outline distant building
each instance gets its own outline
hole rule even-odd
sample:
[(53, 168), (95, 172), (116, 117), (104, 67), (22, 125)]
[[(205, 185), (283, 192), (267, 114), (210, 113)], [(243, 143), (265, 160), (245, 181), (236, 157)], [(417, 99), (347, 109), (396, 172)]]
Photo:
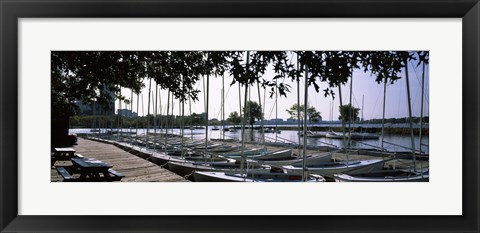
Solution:
[(109, 102), (107, 107), (103, 107), (97, 102), (92, 103), (94, 104), (88, 104), (82, 101), (75, 101), (75, 104), (79, 107), (80, 113), (79, 111), (79, 115), (114, 115), (115, 103), (114, 93), (105, 88), (105, 92), (103, 93), (110, 97), (111, 101)]
[(282, 123), (284, 120), (280, 118), (274, 118), (269, 120), (271, 121), (269, 122), (278, 123)]
[(289, 118), (285, 121), (290, 124), (294, 123), (298, 123), (298, 119), (294, 118)]
[(117, 114), (121, 116), (132, 117), (136, 117), (139, 115), (135, 112), (130, 111), (132, 110), (126, 109), (118, 109), (117, 112)]
[(87, 104), (82, 101), (77, 101), (74, 103), (78, 106), (79, 110), (79, 115), (89, 116), (94, 115), (114, 115), (114, 102), (110, 103), (109, 105), (110, 110), (104, 110), (104, 109), (100, 104), (96, 102), (92, 104)]

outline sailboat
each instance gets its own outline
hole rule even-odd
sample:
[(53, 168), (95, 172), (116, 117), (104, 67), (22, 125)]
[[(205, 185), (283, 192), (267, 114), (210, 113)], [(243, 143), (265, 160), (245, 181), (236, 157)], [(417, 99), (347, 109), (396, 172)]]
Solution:
[[(294, 174), (290, 174), (283, 172), (272, 172), (252, 171), (248, 171), (244, 174), (236, 172), (207, 172), (197, 171), (193, 173), (193, 177), (194, 181), (199, 182), (303, 182), (302, 175)], [(326, 180), (321, 176), (315, 175), (311, 175), (307, 177), (306, 182), (325, 182)]]
[[(242, 150), (234, 156), (232, 153), (228, 154), (223, 154), (223, 156), (231, 158), (234, 157), (240, 161), (241, 167), (240, 171), (216, 172), (211, 172), (195, 171), (193, 174), (193, 180), (200, 182), (281, 182), (302, 181), (315, 182), (326, 181), (323, 177), (317, 175), (309, 176), (308, 178), (303, 175), (293, 174), (288, 174), (283, 170), (278, 170), (274, 169), (267, 171), (248, 170), (247, 156), (251, 158), (253, 157), (258, 158), (274, 158), (286, 156), (292, 157), (292, 152), (290, 149), (273, 152), (267, 152), (266, 148), (261, 148), (258, 152), (245, 150), (244, 148), (245, 142), (245, 114), (243, 114), (244, 118), (242, 126)], [(248, 90), (248, 84), (245, 84), (245, 102), (247, 102)], [(249, 51), (247, 51), (246, 67), (248, 68), (249, 62)], [(247, 155), (251, 153), (251, 157)]]
[(328, 131), (330, 132), (327, 132), (325, 136), (326, 138), (335, 139), (340, 139), (349, 138), (349, 135), (345, 135), (345, 137), (343, 134), (336, 132), (332, 131)]
[[(362, 160), (350, 161), (347, 156), (347, 161), (337, 161), (322, 163), (318, 164), (308, 165), (304, 162), (302, 166), (298, 165), (290, 165), (282, 166), (288, 173), (301, 174), (299, 173), (308, 174), (315, 174), (325, 176), (332, 176), (335, 174), (344, 173), (348, 171), (353, 171), (358, 172), (379, 170), (384, 167), (384, 163), (382, 159)], [(331, 131), (329, 135), (335, 135), (333, 136), (344, 138), (344, 134), (340, 135)], [(307, 104), (309, 103), (305, 100), (305, 113), (307, 110)], [(306, 135), (306, 124), (304, 131)], [(304, 147), (306, 144), (306, 140), (304, 140)], [(305, 121), (307, 120), (305, 116)], [(350, 87), (351, 90), (351, 84)], [(341, 100), (341, 94), (340, 97)]]
[[(402, 169), (384, 170), (364, 172), (352, 174), (337, 174), (333, 176), (336, 182), (429, 182), (429, 170), (416, 171), (415, 157), (416, 157), (414, 145), (413, 140), (413, 135), (412, 124), (410, 124), (411, 132), (413, 159), (413, 163), (414, 169)], [(412, 118), (411, 114), (410, 95), (410, 90), (408, 79), (408, 61), (406, 61), (406, 66), (405, 68), (407, 88), (408, 103), (410, 123)], [(423, 105), (424, 97), (423, 93), (424, 87), (424, 82), (425, 62), (423, 65), (422, 80), (421, 119), (423, 116)], [(385, 106), (386, 86), (387, 80), (385, 77), (384, 86), (384, 101), (383, 110), (385, 114)], [(383, 126), (382, 128), (382, 151), (383, 149)], [(383, 120), (385, 117), (383, 114)]]
[[(183, 177), (188, 176), (193, 181), (195, 181), (191, 175), (196, 171), (222, 172), (240, 172), (240, 164), (235, 162), (235, 160), (231, 161), (227, 161), (213, 162), (208, 161), (188, 162), (184, 162), (172, 161), (168, 162), (167, 167), (169, 170)], [(249, 166), (250, 170), (269, 172), (271, 168), (270, 166), (262, 165), (257, 165), (253, 164)]]
[(338, 174), (334, 175), (335, 182), (429, 182), (429, 171), (426, 171), (419, 174), (419, 173), (408, 170), (402, 170), (385, 170), (365, 173), (355, 174)]
[[(294, 157), (290, 158), (257, 158), (253, 160), (252, 161), (252, 162), (264, 165), (268, 165), (276, 167), (279, 167), (288, 165), (301, 166), (303, 162), (303, 158), (297, 157)], [(332, 161), (332, 157), (335, 152), (336, 151), (331, 151), (333, 152), (327, 152), (315, 154), (310, 154), (306, 156), (306, 165), (323, 164), (328, 163)]]
[[(315, 174), (325, 176), (331, 176), (335, 174), (344, 173), (349, 171), (362, 172), (367, 171), (378, 170), (382, 169), (384, 165), (383, 160), (379, 159), (374, 159), (370, 160), (361, 160), (351, 161), (331, 162), (320, 164), (311, 165), (307, 165), (306, 170), (307, 174)], [(302, 172), (302, 167), (298, 165), (288, 165), (281, 168), (285, 169), (288, 173), (298, 174)]]
[(265, 128), (263, 132), (266, 133), (281, 133), (281, 131), (276, 128)]
[[(309, 130), (306, 132), (306, 136), (312, 138), (319, 138), (326, 137), (326, 134), (323, 133), (313, 132)], [(299, 136), (303, 137), (303, 132), (301, 132), (300, 131)]]

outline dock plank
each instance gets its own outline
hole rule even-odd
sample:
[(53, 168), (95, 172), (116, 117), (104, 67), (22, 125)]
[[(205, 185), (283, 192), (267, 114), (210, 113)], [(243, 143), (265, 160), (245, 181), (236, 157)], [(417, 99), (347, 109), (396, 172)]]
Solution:
[[(187, 182), (189, 181), (168, 170), (135, 155), (127, 152), (113, 145), (99, 142), (82, 138), (78, 138), (78, 145), (75, 146), (76, 153), (82, 154), (86, 158), (95, 158), (112, 165), (115, 170), (125, 175), (121, 182)], [(62, 181), (62, 177), (56, 172), (55, 168), (51, 168), (51, 182)], [(71, 162), (64, 162), (60, 165), (64, 166), (71, 164)]]

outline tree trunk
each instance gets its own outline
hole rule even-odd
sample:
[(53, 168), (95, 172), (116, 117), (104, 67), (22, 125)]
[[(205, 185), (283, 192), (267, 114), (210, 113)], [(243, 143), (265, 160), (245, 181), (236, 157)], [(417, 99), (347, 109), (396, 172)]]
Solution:
[(68, 128), (69, 130), (69, 116), (68, 116), (64, 114), (53, 111), (52, 110), (51, 123), (51, 146), (52, 148), (57, 147), (65, 147), (72, 146), (73, 142), (69, 137)]

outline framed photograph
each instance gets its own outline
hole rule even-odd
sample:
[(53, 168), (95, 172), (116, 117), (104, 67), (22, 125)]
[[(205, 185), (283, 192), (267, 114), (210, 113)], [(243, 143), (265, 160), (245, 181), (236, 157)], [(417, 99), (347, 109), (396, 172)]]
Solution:
[(438, 0), (396, 1), (249, 1), (243, 2), (227, 1), (48, 1), (1, 1), (0, 156), (1, 205), (0, 232), (144, 232), (235, 232), (291, 231), (296, 232), (368, 232), (372, 231), (411, 232), (478, 232), (478, 124), (479, 4), (477, 0), (455, 2)]

